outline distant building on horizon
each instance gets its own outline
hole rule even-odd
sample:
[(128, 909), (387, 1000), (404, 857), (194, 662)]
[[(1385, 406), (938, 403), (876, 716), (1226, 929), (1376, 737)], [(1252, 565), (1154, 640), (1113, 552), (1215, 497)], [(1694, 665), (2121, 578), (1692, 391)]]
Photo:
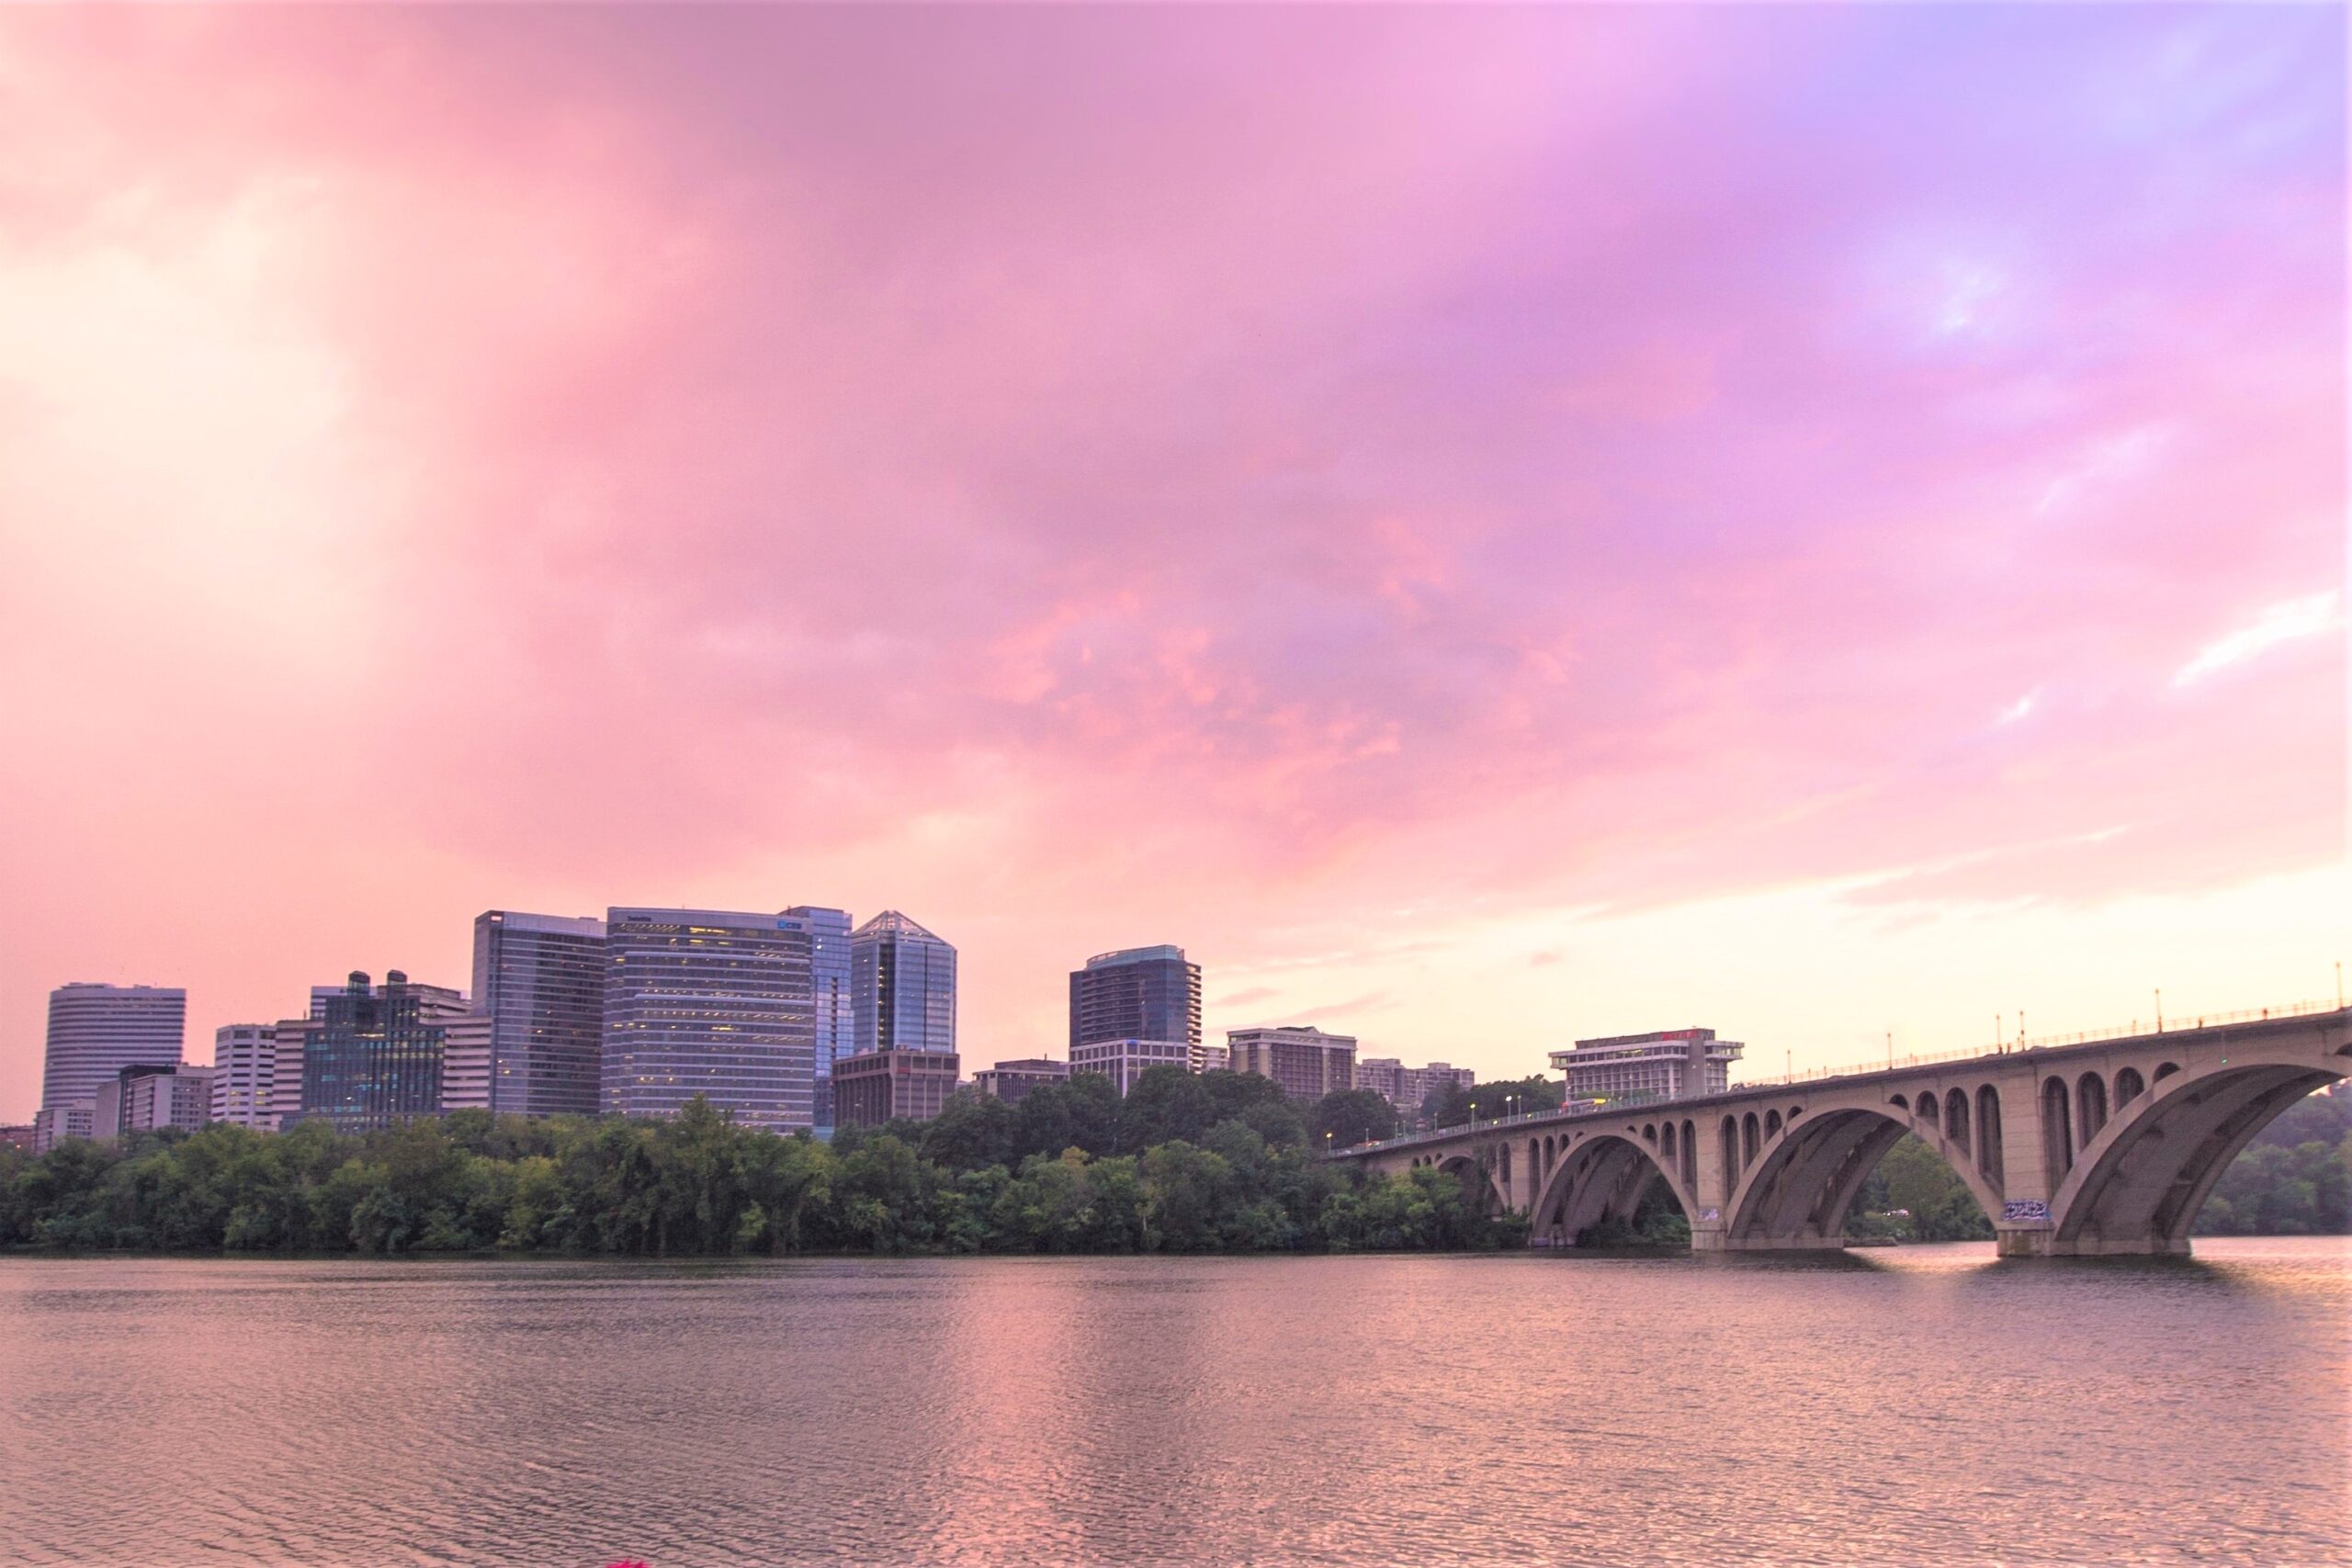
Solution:
[(1354, 1063), (1355, 1087), (1381, 1093), (1396, 1111), (1408, 1117), (1419, 1116), (1431, 1091), (1458, 1087), (1467, 1089), (1476, 1084), (1476, 1071), (1468, 1068), (1456, 1068), (1444, 1062), (1432, 1062), (1420, 1068), (1406, 1067), (1399, 1059), (1363, 1058)]
[(973, 1087), (984, 1096), (1016, 1105), (1036, 1088), (1067, 1083), (1071, 1074), (1070, 1063), (1046, 1058), (1028, 1058), (997, 1062), (992, 1068), (977, 1070), (973, 1076)]
[(106, 1142), (130, 1132), (176, 1130), (198, 1131), (210, 1119), (213, 1069), (185, 1065), (164, 1066), (143, 1064), (123, 1067), (115, 1079), (101, 1085), (94, 1095), (91, 1137)]
[(1579, 1040), (1572, 1048), (1550, 1053), (1552, 1069), (1566, 1074), (1566, 1100), (1681, 1099), (1727, 1091), (1730, 1064), (1743, 1055), (1743, 1043), (1718, 1040), (1713, 1029), (1689, 1029)]
[[(184, 988), (77, 982), (57, 987), (50, 993), (40, 1111), (54, 1114), (36, 1117), (37, 1141), (44, 1151), (64, 1136), (90, 1136), (87, 1119), (69, 1116), (65, 1108), (77, 1107), (87, 1112), (100, 1086), (116, 1080), (122, 1068), (136, 1066), (177, 1066), (184, 1059), (187, 992)], [(70, 1129), (78, 1121), (85, 1130), (77, 1134)]]
[(32, 1123), (0, 1125), (0, 1147), (13, 1147), (28, 1153), (32, 1152), (36, 1129)]
[[(328, 1120), (340, 1133), (380, 1129), (413, 1117), (439, 1114), (442, 1107), (447, 1024), (469, 1012), (465, 994), (453, 988), (411, 982), (403, 971), (389, 969), (379, 988), (364, 971), (353, 971), (341, 989), (313, 988), (313, 1016), (294, 1026), (300, 1037), (300, 1120)], [(288, 1026), (279, 1025), (278, 1039), (283, 1043)]]
[(1091, 1042), (1071, 1047), (1069, 1073), (1098, 1073), (1109, 1078), (1123, 1099), (1145, 1072), (1155, 1066), (1173, 1066), (1188, 1072), (1196, 1072), (1197, 1049), (1182, 1041), (1124, 1039)]
[(897, 1049), (947, 1053), (956, 1052), (956, 949), (898, 910), (885, 910), (856, 929), (849, 939), (855, 1054)]
[(811, 921), (783, 914), (616, 907), (607, 912), (601, 1104), (605, 1113), (673, 1117), (698, 1094), (741, 1124), (783, 1132), (813, 1128), (814, 1041)]
[[(1176, 1042), (1194, 1050), (1202, 1045), (1201, 967), (1187, 961), (1183, 948), (1163, 944), (1104, 953), (1090, 958), (1069, 976), (1069, 1043), (1074, 1065), (1078, 1047), (1109, 1042), (1128, 1041)], [(1187, 1059), (1193, 1071), (1201, 1070), (1204, 1062)]]
[(1329, 1093), (1352, 1088), (1356, 1038), (1329, 1033), (1311, 1024), (1227, 1031), (1231, 1071), (1254, 1074), (1273, 1079), (1292, 1100), (1308, 1104)]
[(955, 1053), (894, 1048), (876, 1052), (861, 1052), (842, 1058), (835, 1064), (833, 1085), (838, 1128), (876, 1127), (894, 1120), (926, 1121), (936, 1117), (957, 1087), (960, 1059)]
[(261, 1129), (276, 1128), (277, 1118), (272, 1103), (276, 1066), (276, 1026), (267, 1024), (227, 1024), (215, 1029), (210, 1120)]
[(45, 1153), (65, 1140), (74, 1138), (89, 1139), (93, 1134), (95, 1112), (94, 1100), (85, 1100), (51, 1107), (46, 1106), (37, 1111), (32, 1126), (31, 1153)]
[(593, 917), (566, 917), (493, 909), (479, 915), (474, 925), (471, 1003), (489, 1021), (489, 1032), (478, 1070), (470, 1026), (462, 1039), (459, 1079), (450, 1087), (450, 1109), (477, 1105), (499, 1112), (536, 1117), (598, 1114), (601, 1102), (605, 972), (605, 921)]
[(836, 1060), (855, 1051), (855, 1018), (851, 953), (851, 918), (845, 910), (826, 907), (793, 906), (782, 913), (806, 921), (810, 931), (813, 1038), (812, 1124), (820, 1132), (835, 1125), (831, 1089), (831, 1069)]

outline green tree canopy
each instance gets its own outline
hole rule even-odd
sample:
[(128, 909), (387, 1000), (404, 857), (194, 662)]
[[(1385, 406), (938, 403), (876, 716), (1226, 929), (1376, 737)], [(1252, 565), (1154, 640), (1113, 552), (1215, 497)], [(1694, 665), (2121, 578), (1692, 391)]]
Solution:
[(1392, 1104), (1379, 1092), (1366, 1088), (1335, 1091), (1317, 1102), (1309, 1118), (1310, 1139), (1320, 1149), (1327, 1141), (1331, 1147), (1343, 1149), (1355, 1144), (1391, 1137), (1396, 1130), (1396, 1117)]

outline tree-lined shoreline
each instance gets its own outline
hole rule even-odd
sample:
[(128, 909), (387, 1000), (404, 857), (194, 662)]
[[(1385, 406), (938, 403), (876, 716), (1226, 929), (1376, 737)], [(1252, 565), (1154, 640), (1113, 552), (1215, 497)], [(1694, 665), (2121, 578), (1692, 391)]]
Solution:
[[(1017, 1106), (963, 1092), (933, 1121), (842, 1132), (831, 1142), (737, 1126), (700, 1100), (674, 1120), (495, 1117), (474, 1110), (350, 1135), (313, 1121), (277, 1134), (217, 1122), (198, 1132), (133, 1134), (106, 1145), (73, 1140), (39, 1157), (0, 1149), (0, 1247), (21, 1251), (277, 1255), (495, 1254), (660, 1258), (837, 1254), (1232, 1253), (1494, 1250), (1525, 1244), (1527, 1217), (1487, 1213), (1452, 1175), (1428, 1168), (1380, 1177), (1317, 1157), (1323, 1148), (1388, 1132), (1385, 1104), (1365, 1090), (1333, 1095), (1303, 1112), (1262, 1077), (1149, 1071), (1125, 1100), (1095, 1074), (1035, 1090)], [(2283, 1115), (2229, 1170), (2199, 1220), (2197, 1234), (2340, 1234), (2352, 1229), (2352, 1103), (2314, 1097)], [(1849, 1228), (1855, 1237), (1930, 1241), (1990, 1236), (1990, 1221), (1933, 1150), (1906, 1138), (1865, 1185)], [(1580, 1237), (1586, 1245), (1679, 1245), (1690, 1230), (1659, 1182), (1633, 1218)]]

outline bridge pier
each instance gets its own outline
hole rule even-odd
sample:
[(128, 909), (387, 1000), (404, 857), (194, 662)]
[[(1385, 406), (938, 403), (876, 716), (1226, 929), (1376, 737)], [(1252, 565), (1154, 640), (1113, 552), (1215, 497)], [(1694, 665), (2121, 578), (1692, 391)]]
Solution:
[(1996, 1256), (2003, 1258), (2052, 1257), (2052, 1227), (2046, 1224), (2028, 1225), (2008, 1225), (1996, 1223)]

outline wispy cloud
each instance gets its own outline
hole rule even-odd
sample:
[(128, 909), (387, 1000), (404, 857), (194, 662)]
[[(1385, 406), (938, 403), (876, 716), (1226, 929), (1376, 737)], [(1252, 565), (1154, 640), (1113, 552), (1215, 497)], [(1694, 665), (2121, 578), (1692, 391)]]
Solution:
[(2010, 725), (2024, 719), (2036, 709), (2043, 691), (2043, 687), (2036, 686), (2020, 696), (1996, 715), (1996, 724), (2001, 726)]
[(2188, 686), (2227, 668), (2251, 660), (2279, 646), (2328, 632), (2339, 625), (2340, 591), (2333, 590), (2268, 605), (2254, 620), (2209, 643), (2176, 673), (2174, 686)]

